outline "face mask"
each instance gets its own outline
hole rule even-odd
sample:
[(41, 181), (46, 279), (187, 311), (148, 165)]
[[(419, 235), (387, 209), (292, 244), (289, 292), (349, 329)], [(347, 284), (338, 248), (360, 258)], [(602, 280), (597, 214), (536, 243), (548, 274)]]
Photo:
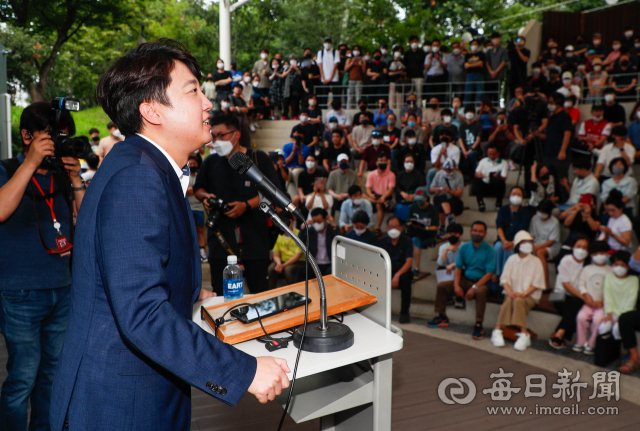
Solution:
[(407, 144), (411, 146), (415, 145), (417, 140), (417, 138), (408, 138), (407, 140)]
[(251, 81), (251, 77), (249, 76), (244, 77), (243, 79), (245, 83), (250, 83)]
[(415, 127), (416, 123), (415, 121), (410, 121), (407, 123), (410, 128), (411, 128)]
[(272, 64), (272, 69), (276, 69), (280, 66), (276, 63)]
[(396, 119), (391, 118), (387, 118), (387, 125), (390, 126), (395, 126), (396, 121), (394, 120)]
[(324, 222), (322, 223), (313, 223), (313, 226), (316, 231), (319, 232), (323, 231), (325, 228), (325, 224)]
[(305, 123), (308, 121), (308, 117), (306, 116), (301, 116), (300, 118), (300, 122), (304, 124)]
[(223, 101), (221, 103), (221, 107), (224, 109), (228, 109), (230, 104), (229, 102)]
[(384, 109), (386, 106), (386, 104), (385, 103), (381, 103), (379, 106), (380, 109)]
[(549, 111), (549, 112), (553, 113), (556, 109), (556, 105), (554, 104), (548, 104), (547, 107)]
[(637, 49), (640, 49), (640, 43), (634, 43), (634, 47)]
[(563, 84), (568, 85), (566, 84), (571, 84), (572, 80), (571, 78), (567, 78), (562, 80)]
[(539, 75), (541, 71), (542, 70), (538, 68), (534, 68), (536, 69), (533, 69), (533, 74), (535, 75)]
[(458, 243), (460, 238), (456, 236), (450, 236), (449, 235), (448, 240), (451, 245), (454, 245)]
[(366, 112), (367, 108), (367, 106), (365, 105), (360, 105), (359, 108), (361, 112)]
[(612, 49), (616, 51), (620, 49), (620, 45), (619, 44), (615, 44), (611, 47), (614, 48)]
[(256, 87), (256, 89), (259, 85), (259, 81), (256, 81), (252, 83), (253, 87)]
[(213, 82), (213, 78), (212, 77), (208, 77), (207, 76), (206, 81), (211, 82)]
[(601, 41), (602, 40), (593, 40), (593, 45), (597, 47), (600, 45)]
[(400, 230), (393, 228), (387, 232), (388, 236), (392, 239), (395, 239), (399, 237), (401, 233)]
[(602, 117), (603, 116), (599, 116), (593, 115), (592, 117), (595, 122), (597, 122), (601, 121)]
[(612, 174), (615, 176), (619, 176), (624, 174), (624, 168), (619, 166), (614, 166), (612, 170)]
[(401, 58), (401, 53), (398, 51), (397, 50), (394, 54), (394, 59), (398, 59)]
[(357, 235), (360, 236), (366, 231), (366, 227), (365, 229), (359, 229), (355, 228), (354, 230)]
[(549, 215), (541, 212), (539, 211), (537, 211), (536, 214), (540, 220), (545, 221), (549, 218)]
[(411, 42), (410, 46), (412, 50), (414, 50), (418, 48), (418, 43), (414, 43), (416, 42), (412, 43)]
[(563, 106), (564, 106), (565, 109), (569, 109), (573, 106), (572, 102), (568, 101), (565, 101)]
[(356, 50), (355, 50), (352, 52), (353, 56), (358, 57), (360, 55), (360, 51)]
[(607, 255), (605, 254), (597, 254), (592, 256), (592, 260), (595, 264), (599, 265), (603, 265), (606, 261), (607, 259)]
[(449, 138), (445, 136), (443, 136), (440, 138), (440, 142), (443, 146), (447, 146), (449, 142)]
[(574, 248), (573, 251), (573, 255), (577, 260), (581, 261), (585, 259), (588, 255), (588, 254), (587, 250), (580, 248)]
[(260, 56), (262, 60), (266, 60), (268, 58), (268, 54), (264, 53), (261, 53)]
[(217, 68), (219, 69), (223, 69), (224, 67), (224, 63), (217, 63)]
[(613, 273), (618, 277), (624, 277), (627, 273), (627, 268), (620, 266), (613, 266)]
[(429, 104), (429, 108), (433, 110), (436, 110), (438, 107), (438, 105), (434, 103), (430, 103), (432, 104)]
[(312, 99), (313, 100), (309, 100), (308, 102), (309, 106), (314, 107), (316, 105), (316, 101)]
[(504, 124), (505, 121), (503, 119), (499, 119), (495, 122), (497, 122), (497, 125), (501, 125)]
[(336, 128), (337, 124), (335, 123), (329, 123), (329, 129), (332, 130)]
[(519, 252), (526, 254), (530, 254), (531, 253), (533, 248), (533, 244), (529, 242), (525, 242), (527, 243), (523, 243), (519, 244)]
[(471, 52), (474, 53), (478, 52), (479, 47), (476, 45), (471, 45), (470, 48)]
[(557, 53), (557, 49), (553, 48), (554, 49), (550, 49), (550, 53), (553, 55), (555, 55)]
[(517, 195), (512, 195), (514, 196), (510, 196), (509, 201), (511, 205), (518, 206), (522, 203), (523, 198)]
[(378, 166), (379, 169), (384, 171), (385, 169), (386, 171), (387, 165), (386, 163), (385, 163), (379, 163)]
[(464, 114), (466, 120), (473, 120), (475, 116), (475, 114), (471, 112), (468, 112)]
[(483, 235), (475, 234), (471, 234), (471, 238), (472, 242), (476, 244), (480, 243), (484, 240), (484, 236)]
[(640, 111), (638, 111), (636, 112), (636, 116), (640, 121)]
[(452, 117), (450, 116), (443, 116), (442, 118), (444, 123), (447, 124), (451, 123)]
[(349, 164), (347, 163), (340, 163), (339, 166), (340, 169), (343, 170), (347, 170), (349, 168)]
[(368, 119), (363, 119), (360, 121), (361, 125), (365, 125), (364, 126), (368, 125), (369, 121)]
[(213, 148), (219, 156), (224, 157), (228, 156), (231, 152), (233, 148), (233, 143), (230, 141), (226, 141), (218, 140), (213, 143)]
[(112, 134), (113, 136), (117, 138), (121, 138), (122, 136), (121, 132), (119, 130), (115, 130)]
[(308, 53), (304, 55), (303, 59), (307, 60), (311, 60), (312, 59), (312, 55), (309, 53)]
[(625, 31), (624, 33), (625, 37), (630, 38), (633, 36), (633, 31)]
[(370, 56), (366, 55), (363, 57), (363, 60), (367, 62), (370, 61)]
[[(93, 138), (92, 136), (92, 141), (95, 142), (99, 142), (100, 139), (99, 136), (94, 136)], [(640, 114), (640, 111), (637, 113)]]
[(305, 164), (308, 170), (311, 170), (315, 168), (316, 166), (316, 162), (312, 161), (306, 161)]
[(372, 139), (372, 145), (375, 147), (379, 146), (381, 142), (381, 140), (376, 138), (377, 139)]
[(614, 101), (614, 95), (610, 94), (608, 94), (604, 96), (604, 98), (605, 102), (610, 103)]
[(198, 167), (196, 166), (189, 166), (190, 173), (197, 173), (198, 169)]
[(412, 171), (414, 168), (414, 163), (409, 162), (405, 162), (404, 165), (405, 170), (408, 171)]
[(586, 68), (586, 66), (584, 65), (578, 65), (578, 70), (580, 70), (584, 71)]
[(353, 204), (357, 206), (361, 205), (363, 200), (362, 198), (357, 198), (352, 200)]
[(626, 60), (624, 60), (620, 62), (620, 64), (622, 67), (626, 67), (629, 66), (629, 62)]
[(431, 50), (434, 53), (438, 53), (440, 49), (438, 46), (433, 46)]
[(456, 48), (457, 49), (453, 49), (452, 52), (453, 54), (457, 56), (458, 55), (461, 53), (461, 50)]
[(327, 51), (331, 49), (332, 45), (331, 43), (324, 43), (323, 45), (325, 49), (326, 51), (327, 49)]
[(297, 60), (290, 60), (290, 64), (293, 68), (293, 66), (297, 66)]
[(380, 52), (383, 56), (387, 54), (387, 50), (383, 48), (382, 49), (381, 47)]
[(573, 57), (573, 53), (571, 52), (567, 52), (566, 55), (567, 58), (571, 58)]
[(602, 67), (599, 65), (595, 65), (594, 67), (593, 65), (593, 69), (596, 73), (597, 72), (601, 71)]

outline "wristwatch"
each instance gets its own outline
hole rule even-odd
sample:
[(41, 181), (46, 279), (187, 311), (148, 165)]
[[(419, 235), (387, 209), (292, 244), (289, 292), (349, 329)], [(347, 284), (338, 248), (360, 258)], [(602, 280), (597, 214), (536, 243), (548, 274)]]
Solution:
[(476, 284), (474, 284), (471, 286), (474, 290), (478, 290), (476, 289), (478, 288)]
[(72, 184), (71, 189), (75, 192), (83, 191), (86, 190), (86, 185), (83, 179), (82, 182), (82, 186), (80, 187), (73, 187), (73, 185)]

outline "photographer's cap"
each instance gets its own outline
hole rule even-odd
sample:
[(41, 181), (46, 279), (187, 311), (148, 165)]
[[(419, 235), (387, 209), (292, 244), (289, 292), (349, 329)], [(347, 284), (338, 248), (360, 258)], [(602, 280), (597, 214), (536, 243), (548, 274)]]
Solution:
[(338, 163), (344, 160), (348, 161), (349, 159), (349, 157), (344, 153), (340, 153), (337, 157), (337, 161)]
[(237, 264), (237, 256), (235, 255), (231, 255), (227, 256), (227, 261), (228, 265), (233, 265)]

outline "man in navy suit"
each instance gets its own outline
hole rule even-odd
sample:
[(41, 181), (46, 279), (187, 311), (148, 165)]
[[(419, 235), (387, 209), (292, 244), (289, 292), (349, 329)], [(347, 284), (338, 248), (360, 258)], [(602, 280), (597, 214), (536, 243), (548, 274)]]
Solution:
[(96, 174), (84, 199), (77, 223), (69, 324), (53, 388), (51, 408), (51, 430), (188, 430), (191, 422), (190, 385), (230, 405), (235, 405), (247, 390), (264, 403), (273, 398), (289, 385), (286, 361), (267, 357), (253, 358), (218, 340), (198, 327), (191, 319), (193, 302), (206, 296), (201, 291), (201, 271), (195, 227), (185, 195), (189, 180), (185, 167), (190, 154), (211, 140), (209, 120), (211, 105), (199, 85), (200, 69), (195, 59), (177, 41), (163, 41), (142, 44), (120, 59), (101, 77), (96, 93), (98, 102), (127, 138), (113, 147)]

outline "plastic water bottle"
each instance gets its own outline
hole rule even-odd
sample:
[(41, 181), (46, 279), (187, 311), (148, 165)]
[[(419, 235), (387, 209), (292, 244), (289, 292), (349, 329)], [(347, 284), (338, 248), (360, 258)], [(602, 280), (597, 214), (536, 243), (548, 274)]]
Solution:
[(233, 300), (243, 297), (243, 276), (241, 268), (237, 264), (237, 256), (233, 255), (228, 255), (227, 260), (228, 264), (223, 271), (223, 280), (224, 296), (225, 300)]

